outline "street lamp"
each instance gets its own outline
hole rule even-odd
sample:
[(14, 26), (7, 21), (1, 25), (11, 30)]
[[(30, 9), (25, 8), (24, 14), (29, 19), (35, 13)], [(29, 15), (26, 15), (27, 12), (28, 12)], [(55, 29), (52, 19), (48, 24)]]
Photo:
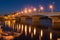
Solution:
[(49, 7), (51, 10), (52, 13), (53, 11), (53, 5), (50, 5)]
[(28, 9), (28, 12), (31, 13), (33, 11), (30, 9)]
[(23, 11), (20, 12), (23, 14)]
[(24, 11), (24, 13), (27, 13), (28, 12), (26, 8)]
[(43, 11), (44, 10), (43, 6), (40, 6), (40, 11)]
[(41, 10), (45, 9), (41, 6), (40, 9)]
[(33, 10), (35, 13), (37, 9), (35, 8), (33, 8)]

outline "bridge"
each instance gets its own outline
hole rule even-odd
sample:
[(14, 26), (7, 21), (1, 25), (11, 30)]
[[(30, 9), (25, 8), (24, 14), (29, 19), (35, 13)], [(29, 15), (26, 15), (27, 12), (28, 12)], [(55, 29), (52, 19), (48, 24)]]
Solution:
[[(19, 12), (15, 13), (3, 16), (0, 17), (1, 19), (0, 20), (4, 20), (1, 22), (5, 22), (5, 24), (11, 25), (12, 23), (12, 25), (16, 22), (24, 24), (26, 24), (31, 23), (28, 25), (34, 24), (32, 25), (36, 25), (34, 26), (40, 25), (40, 21), (41, 23), (40, 19), (45, 17), (51, 19), (52, 21), (52, 25), (55, 25), (54, 28), (56, 28), (56, 27), (55, 27), (57, 23), (57, 26), (59, 26), (58, 22), (59, 24), (60, 22), (60, 12), (52, 12), (54, 13), (50, 12), (38, 13), (39, 12), (31, 13), (22, 13)], [(57, 28), (60, 28), (60, 27), (57, 27)], [(49, 22), (49, 21), (48, 20), (48, 22)]]

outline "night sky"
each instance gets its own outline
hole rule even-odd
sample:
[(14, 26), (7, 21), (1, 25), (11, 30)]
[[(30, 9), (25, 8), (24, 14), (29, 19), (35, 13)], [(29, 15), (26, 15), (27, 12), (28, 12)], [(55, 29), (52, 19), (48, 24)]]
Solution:
[(0, 15), (1, 15), (13, 12), (19, 11), (23, 8), (29, 6), (33, 6), (37, 8), (40, 6), (38, 5), (42, 5), (44, 8), (45, 13), (46, 12), (50, 10), (48, 7), (50, 3), (51, 5), (54, 1), (54, 12), (59, 11), (60, 11), (60, 0), (0, 0)]

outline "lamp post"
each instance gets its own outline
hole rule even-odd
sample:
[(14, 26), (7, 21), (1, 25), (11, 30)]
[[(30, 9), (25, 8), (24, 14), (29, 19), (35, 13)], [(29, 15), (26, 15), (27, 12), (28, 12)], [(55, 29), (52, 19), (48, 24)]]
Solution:
[(36, 8), (33, 8), (33, 11), (36, 11)]
[(43, 6), (40, 6), (40, 10), (42, 13), (44, 9)]
[(28, 13), (27, 8), (25, 8), (24, 11), (24, 13)]
[(33, 11), (30, 9), (28, 9), (28, 12), (31, 13)]
[(37, 8), (34, 7), (33, 10), (33, 14), (37, 14)]
[(53, 5), (49, 5), (49, 7), (52, 13), (53, 13)]

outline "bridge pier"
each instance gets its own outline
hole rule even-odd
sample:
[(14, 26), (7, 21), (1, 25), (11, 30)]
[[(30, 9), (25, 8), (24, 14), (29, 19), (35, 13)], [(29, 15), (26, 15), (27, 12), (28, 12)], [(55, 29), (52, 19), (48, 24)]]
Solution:
[(39, 26), (41, 24), (39, 22), (40, 16), (36, 15), (38, 16), (32, 16), (32, 24), (35, 26)]
[(21, 23), (26, 24), (26, 16), (21, 16)]
[(59, 29), (60, 27), (60, 21), (59, 16), (53, 16), (52, 19), (53, 23), (53, 27), (51, 28), (55, 29)]

